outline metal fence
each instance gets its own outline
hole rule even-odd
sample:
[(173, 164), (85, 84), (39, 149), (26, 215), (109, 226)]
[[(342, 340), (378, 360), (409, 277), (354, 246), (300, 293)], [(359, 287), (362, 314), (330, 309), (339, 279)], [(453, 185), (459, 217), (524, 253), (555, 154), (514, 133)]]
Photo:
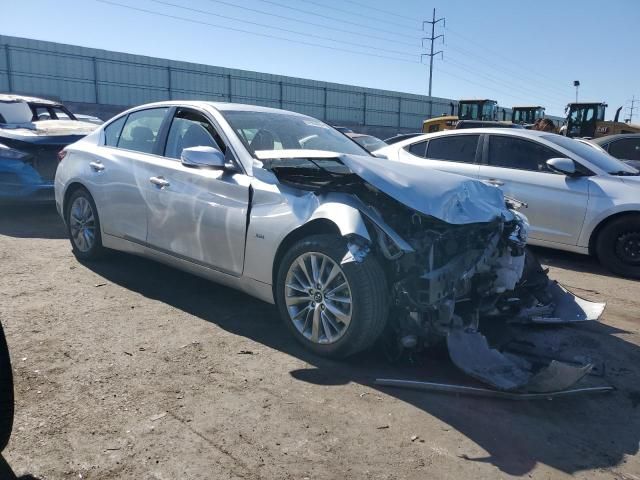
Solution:
[(0, 91), (37, 95), (68, 102), (125, 107), (155, 101), (171, 99), (196, 99), (245, 103), (286, 109), (310, 115), (333, 124), (356, 125), (367, 127), (385, 127), (396, 131), (419, 130), (424, 119), (428, 118), (429, 104), (433, 101), (433, 116), (450, 113), (453, 100), (304, 79), (123, 53), (0, 35)]

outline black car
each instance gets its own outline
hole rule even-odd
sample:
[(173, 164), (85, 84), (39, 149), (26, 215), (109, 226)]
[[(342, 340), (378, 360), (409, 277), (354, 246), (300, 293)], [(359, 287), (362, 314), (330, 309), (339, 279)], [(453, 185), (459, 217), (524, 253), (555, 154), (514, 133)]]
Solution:
[(77, 120), (73, 114), (60, 103), (38, 98), (15, 95), (0, 94), (0, 203), (9, 202), (30, 202), (53, 201), (53, 183), (58, 161), (58, 152), (66, 146), (77, 141), (94, 130), (98, 125)]
[(385, 139), (384, 140), (385, 143), (389, 145), (405, 140), (419, 136), (425, 134), (422, 132), (416, 132), (412, 133), (398, 134), (389, 138)]
[(619, 159), (624, 161), (637, 169), (640, 169), (640, 134), (616, 134), (589, 140), (594, 144), (598, 145), (611, 155)]

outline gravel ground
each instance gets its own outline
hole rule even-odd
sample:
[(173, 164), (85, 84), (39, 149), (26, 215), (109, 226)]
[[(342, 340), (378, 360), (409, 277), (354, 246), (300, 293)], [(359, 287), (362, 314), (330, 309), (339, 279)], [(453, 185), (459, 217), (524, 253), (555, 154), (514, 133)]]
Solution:
[(562, 346), (580, 347), (605, 364), (605, 377), (589, 377), (593, 383), (614, 385), (613, 394), (529, 402), (518, 402), (406, 391), (373, 386), (372, 379), (380, 376), (468, 383), (442, 356), (429, 355), (401, 365), (389, 366), (376, 350), (341, 363), (312, 357), (295, 343), (278, 320), (275, 308), (245, 295), (149, 261), (117, 253), (100, 263), (83, 265), (73, 257), (60, 220), (51, 208), (10, 209), (0, 208), (0, 319), (5, 327), (15, 374), (16, 414), (13, 435), (4, 456), (17, 474), (43, 479), (416, 479), (571, 478), (640, 479), (639, 443), (640, 439), (640, 283), (610, 275), (590, 258), (548, 250), (535, 250), (553, 276), (585, 298), (609, 302), (602, 322), (555, 329)]

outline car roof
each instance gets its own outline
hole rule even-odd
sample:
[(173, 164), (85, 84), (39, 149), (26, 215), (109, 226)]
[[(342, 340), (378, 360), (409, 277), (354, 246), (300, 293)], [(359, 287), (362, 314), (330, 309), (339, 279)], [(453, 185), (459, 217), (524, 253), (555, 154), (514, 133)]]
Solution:
[(11, 103), (19, 102), (36, 103), (46, 105), (60, 105), (62, 103), (42, 98), (13, 94), (6, 94), (0, 93), (0, 102)]
[(197, 108), (212, 108), (220, 112), (229, 111), (249, 111), (254, 112), (277, 113), (283, 114), (284, 113), (307, 118), (309, 116), (291, 111), (281, 109), (245, 104), (224, 102), (204, 101), (182, 100), (172, 100), (170, 101), (164, 101), (145, 104), (138, 106), (130, 111), (149, 108), (168, 106), (189, 106)]
[(532, 138), (535, 138), (554, 134), (550, 132), (531, 130), (520, 128), (503, 128), (489, 127), (487, 128), (473, 128), (463, 129), (447, 130), (425, 134), (423, 135), (429, 138), (437, 136), (459, 135), (478, 134), (492, 134), (509, 135)]
[(625, 138), (640, 138), (640, 133), (631, 133), (627, 134), (617, 134), (600, 137), (594, 139), (590, 139), (591, 142), (601, 145), (604, 145), (613, 141)]

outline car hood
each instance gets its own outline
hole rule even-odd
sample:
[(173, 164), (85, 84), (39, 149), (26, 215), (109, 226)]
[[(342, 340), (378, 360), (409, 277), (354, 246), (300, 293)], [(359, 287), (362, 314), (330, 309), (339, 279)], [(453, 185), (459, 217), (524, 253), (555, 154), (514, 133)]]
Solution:
[(489, 222), (501, 216), (511, 219), (514, 215), (507, 209), (502, 192), (497, 188), (469, 178), (424, 167), (401, 163), (371, 156), (360, 156), (313, 150), (282, 150), (278, 151), (257, 151), (256, 156), (261, 160), (291, 158), (301, 158), (320, 159), (337, 158), (352, 172), (379, 190), (412, 209), (421, 213), (432, 216), (451, 224), (463, 224)]
[(59, 136), (80, 135), (85, 136), (94, 130), (99, 127), (92, 123), (73, 120), (41, 120), (41, 121), (19, 124), (0, 124), (0, 135), (12, 138), (25, 137), (48, 137)]

